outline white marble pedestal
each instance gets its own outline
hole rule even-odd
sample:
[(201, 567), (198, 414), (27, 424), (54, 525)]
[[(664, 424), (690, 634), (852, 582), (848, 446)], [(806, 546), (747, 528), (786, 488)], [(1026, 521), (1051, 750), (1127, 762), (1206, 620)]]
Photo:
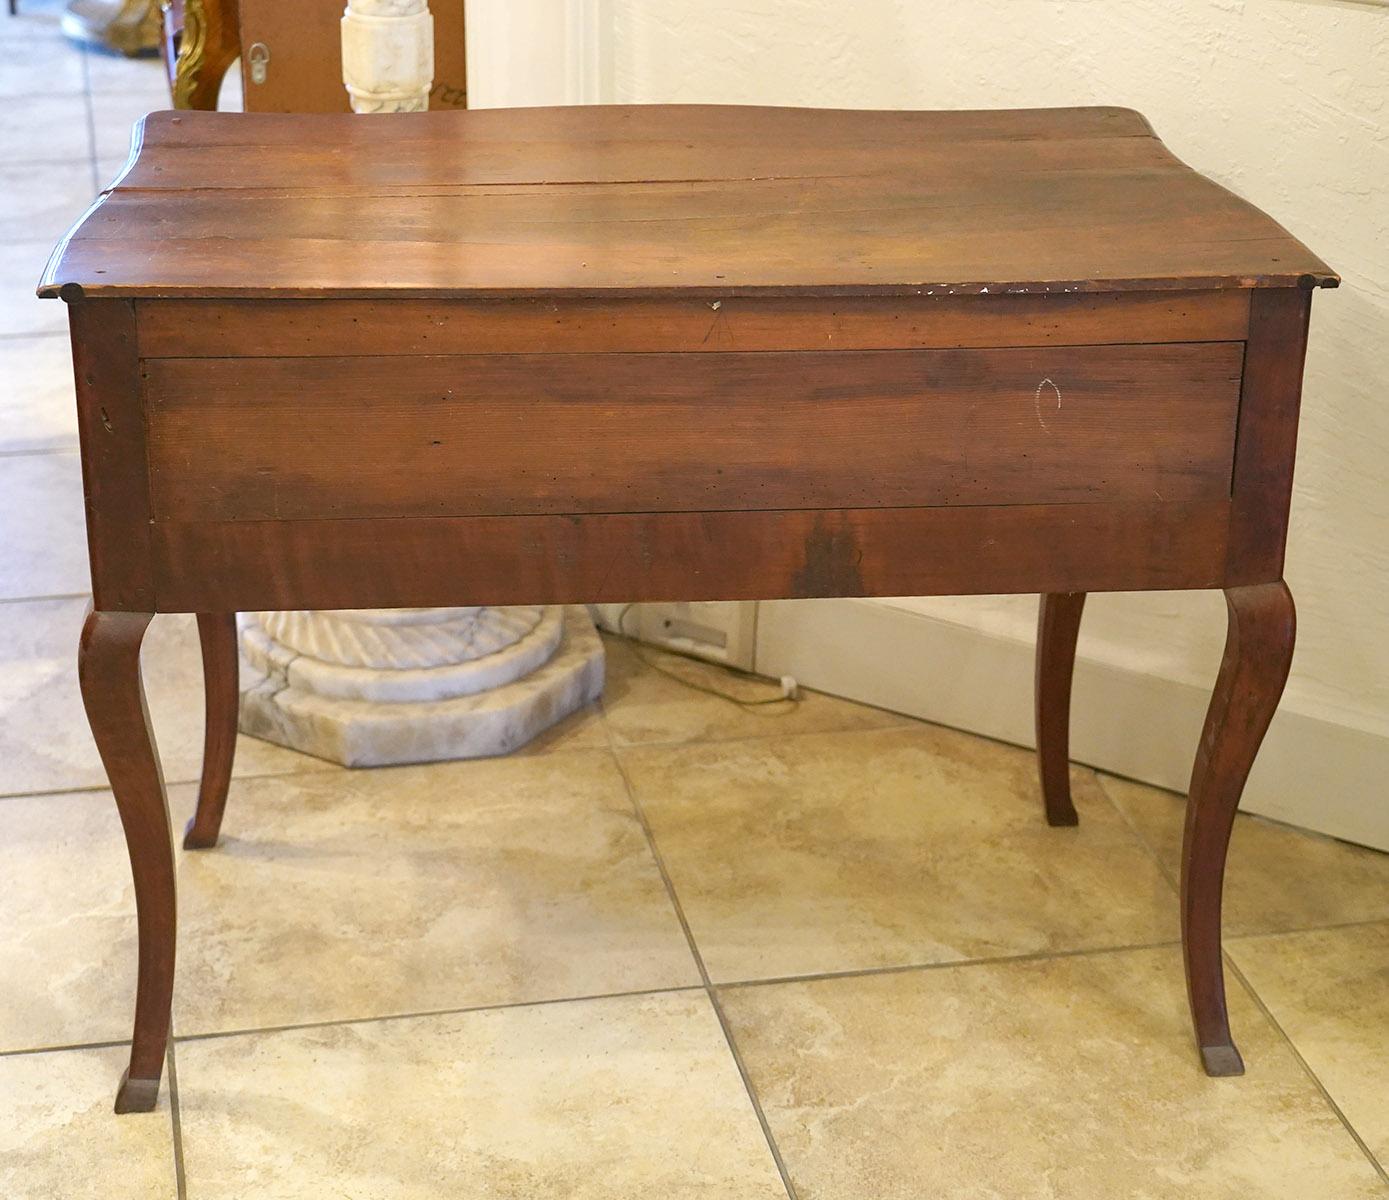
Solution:
[(351, 767), (437, 761), (498, 755), (510, 752), (602, 693), (605, 657), (600, 639), (583, 607), (517, 607), (241, 614), (243, 677), (239, 727), (245, 733)]
[[(242, 732), (351, 767), (378, 767), (395, 762), (429, 762), (509, 753), (603, 691), (603, 646), (584, 608), (505, 608), (412, 608), (326, 612), (251, 612), (239, 618), (243, 660), (240, 717)], [(348, 0), (342, 19), (343, 82), (355, 113), (415, 113), (428, 109), (433, 76), (433, 23), (427, 0)]]
[[(482, 757), (508, 753), (600, 694), (604, 683), (604, 649), (585, 610), (577, 607), (483, 607), (416, 610), (258, 613), (241, 615), (242, 687), (239, 724), (242, 732), (351, 767)], [(344, 82), (357, 113), (413, 112), (427, 109), (433, 74), (433, 23), (426, 0), (348, 0), (340, 27)]]

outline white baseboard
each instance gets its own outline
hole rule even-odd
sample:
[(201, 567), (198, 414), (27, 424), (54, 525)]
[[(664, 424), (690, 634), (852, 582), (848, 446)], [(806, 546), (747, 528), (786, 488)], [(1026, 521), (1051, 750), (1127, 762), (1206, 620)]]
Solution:
[[(792, 675), (806, 686), (1019, 745), (1034, 746), (1032, 700), (1034, 644), (990, 634), (873, 600), (764, 602), (758, 618), (756, 669), (769, 676)], [(1279, 710), (1247, 784), (1242, 809), (1361, 844), (1389, 851), (1389, 738), (1301, 713)], [(1073, 692), (1071, 752), (1075, 760), (1106, 771), (1185, 793), (1210, 690), (1081, 658), (1077, 662)]]

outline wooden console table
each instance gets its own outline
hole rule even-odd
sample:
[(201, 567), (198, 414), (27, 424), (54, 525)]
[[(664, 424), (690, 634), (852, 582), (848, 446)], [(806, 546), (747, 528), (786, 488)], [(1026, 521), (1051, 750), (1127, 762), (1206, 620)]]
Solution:
[(1174, 159), (1136, 112), (1109, 108), (999, 112), (852, 112), (679, 106), (476, 111), (382, 118), (176, 113), (152, 114), (125, 173), (55, 251), (39, 291), (70, 303), (94, 598), (80, 646), (81, 689), (129, 842), (138, 910), (139, 971), (132, 1053), (117, 1111), (154, 1106), (167, 1044), (175, 951), (175, 867), (163, 783), (145, 712), (137, 658), (152, 613), (197, 612), (207, 675), (208, 738), (199, 804), (184, 845), (214, 844), (229, 781), (237, 708), (235, 610), (1026, 592), (1042, 592), (1037, 684), (1039, 754), (1047, 819), (1074, 823), (1066, 772), (1070, 675), (1086, 591), (1220, 587), (1229, 601), (1229, 639), (1192, 777), (1182, 874), (1182, 930), (1196, 1041), (1209, 1074), (1243, 1070), (1228, 1027), (1219, 940), (1224, 857), (1241, 788), (1284, 685), (1294, 640), (1294, 609), (1282, 572), (1310, 294), (1337, 277), (1272, 220)]

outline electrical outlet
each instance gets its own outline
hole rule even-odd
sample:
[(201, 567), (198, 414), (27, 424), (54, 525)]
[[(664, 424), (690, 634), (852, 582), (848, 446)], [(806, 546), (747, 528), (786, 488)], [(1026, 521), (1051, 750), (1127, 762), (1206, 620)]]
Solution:
[(613, 604), (597, 605), (597, 620), (603, 627), (649, 643), (745, 670), (753, 670), (757, 605), (753, 602), (672, 602), (625, 605)]

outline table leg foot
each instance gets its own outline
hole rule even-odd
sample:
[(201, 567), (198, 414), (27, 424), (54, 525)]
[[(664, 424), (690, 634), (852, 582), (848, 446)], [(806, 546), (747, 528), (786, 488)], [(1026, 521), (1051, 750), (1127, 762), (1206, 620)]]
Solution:
[(127, 1070), (122, 1076), (117, 1092), (114, 1108), (115, 1114), (121, 1114), (152, 1111), (156, 1108), (160, 1087), (160, 1078), (132, 1078)]
[(1235, 1045), (1231, 1042), (1221, 1045), (1199, 1047), (1205, 1072), (1209, 1077), (1229, 1077), (1240, 1076), (1245, 1073), (1245, 1067), (1241, 1056)]
[(1208, 1075), (1242, 1074), (1243, 1064), (1230, 1036), (1221, 944), (1221, 909), (1226, 856), (1238, 805), (1247, 776), (1281, 695), (1288, 674), (1295, 637), (1295, 609), (1284, 582), (1226, 589), (1229, 624), (1225, 651), (1197, 753), (1187, 807), (1181, 874), (1182, 937), (1188, 993), (1196, 1038)]
[(196, 811), (186, 828), (182, 843), (185, 851), (214, 848), (219, 837), (231, 776), (237, 737), (239, 696), (237, 635), (235, 613), (200, 613), (197, 618), (202, 656), (205, 696), (205, 729), (202, 773)]
[(1035, 674), (1035, 711), (1037, 755), (1046, 819), (1051, 826), (1076, 826), (1079, 820), (1071, 796), (1069, 770), (1069, 729), (1072, 680), (1077, 639), (1086, 593), (1043, 594), (1040, 601)]
[(187, 851), (195, 851), (215, 848), (218, 842), (219, 833), (208, 834), (199, 830), (197, 826), (197, 820), (196, 815), (186, 823), (181, 844), (183, 849)]
[(176, 936), (175, 873), (169, 815), (162, 773), (149, 720), (140, 673), (140, 646), (152, 614), (115, 611), (90, 611), (81, 634), (78, 659), (79, 682), (88, 719), (116, 801), (131, 864), (138, 928), (138, 965), (135, 1012), (129, 1069), (117, 1097), (117, 1112), (146, 1111), (155, 1103), (169, 1037)]

